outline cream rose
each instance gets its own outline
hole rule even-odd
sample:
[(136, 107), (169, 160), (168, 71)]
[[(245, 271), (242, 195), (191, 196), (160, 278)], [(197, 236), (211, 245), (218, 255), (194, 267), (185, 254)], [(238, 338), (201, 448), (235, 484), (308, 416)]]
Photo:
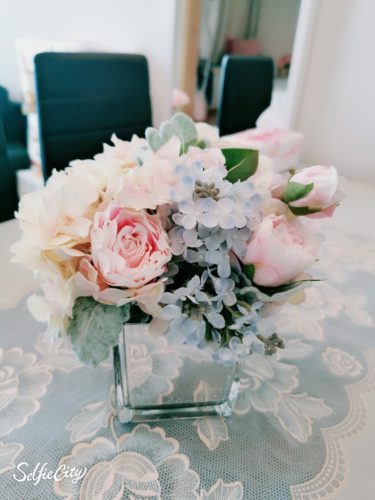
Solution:
[(161, 275), (166, 270), (166, 265), (172, 257), (166, 234), (157, 215), (151, 215), (144, 211), (138, 211), (122, 208), (112, 203), (104, 212), (99, 212), (95, 215), (91, 235), (91, 248), (93, 265), (98, 272), (102, 281), (108, 285), (117, 287), (138, 288), (150, 282)]

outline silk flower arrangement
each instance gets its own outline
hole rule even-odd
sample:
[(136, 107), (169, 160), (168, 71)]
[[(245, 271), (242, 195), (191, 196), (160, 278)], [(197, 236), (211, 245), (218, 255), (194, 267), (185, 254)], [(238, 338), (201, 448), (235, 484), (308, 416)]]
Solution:
[(52, 336), (68, 335), (76, 353), (84, 363), (96, 365), (107, 357), (111, 348), (117, 343), (123, 323), (150, 323), (150, 331), (161, 336), (167, 332), (174, 341), (203, 348), (215, 345), (215, 358), (228, 365), (244, 354), (256, 351), (271, 354), (284, 345), (276, 333), (268, 337), (259, 334), (257, 327), (258, 319), (267, 314), (271, 304), (284, 301), (309, 284), (312, 278), (304, 273), (316, 259), (321, 238), (315, 231), (310, 219), (331, 216), (339, 201), (338, 176), (334, 167), (313, 166), (294, 173), (287, 181), (273, 172), (271, 161), (254, 150), (234, 148), (220, 140), (215, 129), (203, 123), (195, 123), (183, 113), (177, 113), (159, 129), (148, 128), (145, 139), (134, 136), (129, 142), (112, 137), (113, 146), (105, 145), (104, 151), (93, 159), (73, 161), (64, 171), (55, 171), (43, 189), (22, 197), (17, 215), (23, 232), (21, 240), (13, 246), (14, 259), (33, 271), (40, 280), (43, 294), (29, 297), (28, 306), (35, 318), (48, 324), (48, 330)]

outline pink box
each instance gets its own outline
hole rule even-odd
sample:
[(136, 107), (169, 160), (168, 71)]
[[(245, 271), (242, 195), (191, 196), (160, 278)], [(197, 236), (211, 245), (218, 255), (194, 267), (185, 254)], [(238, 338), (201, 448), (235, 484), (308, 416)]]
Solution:
[(299, 166), (300, 160), (300, 156), (303, 140), (303, 134), (299, 132), (283, 129), (278, 129), (252, 128), (233, 134), (221, 137), (221, 139), (237, 144), (237, 145), (259, 150), (260, 153), (272, 158), (274, 162), (275, 170), (280, 171)]

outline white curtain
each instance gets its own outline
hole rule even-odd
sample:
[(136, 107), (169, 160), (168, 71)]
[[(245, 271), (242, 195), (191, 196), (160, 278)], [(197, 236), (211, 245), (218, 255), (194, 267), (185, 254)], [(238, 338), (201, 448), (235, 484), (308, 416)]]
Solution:
[(235, 38), (248, 39), (253, 38), (257, 35), (260, 5), (260, 0), (204, 0), (203, 5), (203, 9), (200, 39), (200, 55), (201, 59), (210, 60), (212, 64), (216, 64), (223, 52), (227, 38)]

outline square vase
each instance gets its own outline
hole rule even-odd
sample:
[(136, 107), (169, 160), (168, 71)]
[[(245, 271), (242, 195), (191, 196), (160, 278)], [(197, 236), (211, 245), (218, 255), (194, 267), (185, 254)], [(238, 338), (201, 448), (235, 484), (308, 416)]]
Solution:
[(158, 420), (168, 418), (196, 418), (202, 416), (230, 416), (238, 393), (239, 377), (242, 361), (227, 365), (216, 359), (215, 351), (219, 346), (215, 343), (204, 349), (172, 341), (169, 335), (152, 335), (147, 324), (125, 324), (119, 338), (119, 343), (114, 349), (115, 404), (118, 417), (121, 423)]

